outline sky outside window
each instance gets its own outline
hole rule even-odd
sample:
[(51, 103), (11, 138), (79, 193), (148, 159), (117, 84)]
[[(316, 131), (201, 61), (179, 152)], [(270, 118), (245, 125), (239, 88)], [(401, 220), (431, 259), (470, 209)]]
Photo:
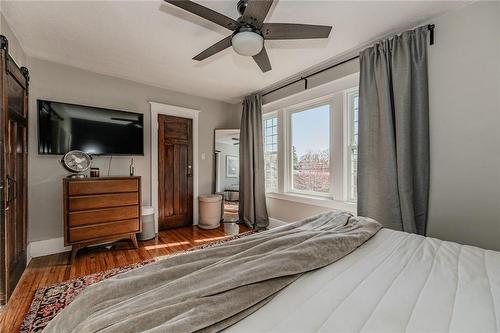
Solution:
[(318, 152), (329, 148), (330, 109), (329, 105), (324, 105), (301, 112), (292, 113), (292, 127), (293, 145), (295, 148), (299, 157), (309, 152)]

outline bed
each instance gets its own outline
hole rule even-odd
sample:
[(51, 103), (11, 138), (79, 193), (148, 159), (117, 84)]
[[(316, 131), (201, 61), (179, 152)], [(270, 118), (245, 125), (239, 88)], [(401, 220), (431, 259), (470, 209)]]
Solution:
[(404, 332), (498, 332), (500, 328), (500, 252), (491, 251), (387, 229), (382, 229), (372, 238), (351, 254), (328, 266), (305, 274), (281, 292), (261, 309), (226, 330), (231, 333), (242, 332)]
[[(360, 332), (497, 332), (500, 327), (500, 253), (383, 228), (375, 221), (341, 212), (329, 212), (308, 219), (202, 250), (175, 255), (153, 264), (120, 275), (90, 287), (78, 297), (49, 324), (47, 332), (76, 332), (83, 331), (138, 332), (147, 330), (151, 332), (214, 332), (226, 327), (225, 332)], [(293, 272), (305, 272), (301, 275)]]

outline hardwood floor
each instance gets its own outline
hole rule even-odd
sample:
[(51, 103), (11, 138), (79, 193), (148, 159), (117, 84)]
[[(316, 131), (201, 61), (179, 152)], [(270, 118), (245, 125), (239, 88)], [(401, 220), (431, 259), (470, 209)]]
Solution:
[[(46, 256), (32, 259), (22, 276), (9, 302), (0, 314), (0, 332), (4, 333), (17, 332), (28, 310), (37, 288), (64, 281), (77, 277), (102, 271), (134, 263), (188, 249), (191, 247), (208, 243), (228, 237), (224, 232), (223, 225), (217, 229), (205, 230), (194, 227), (184, 227), (160, 232), (157, 238), (149, 241), (139, 241), (139, 249), (133, 249), (129, 242), (116, 242), (110, 250), (104, 247), (97, 247), (81, 250), (73, 263), (69, 265), (70, 252)], [(240, 225), (240, 233), (250, 230), (245, 226)]]

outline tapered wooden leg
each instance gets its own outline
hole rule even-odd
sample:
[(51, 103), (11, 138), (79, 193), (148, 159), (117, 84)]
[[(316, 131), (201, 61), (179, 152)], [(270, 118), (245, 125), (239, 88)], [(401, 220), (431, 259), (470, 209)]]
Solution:
[(73, 264), (74, 261), (76, 257), (77, 252), (81, 249), (79, 248), (81, 248), (79, 244), (74, 244), (72, 247), (72, 251), (71, 253), (69, 265)]
[(130, 238), (132, 242), (135, 249), (139, 248), (138, 247), (137, 238), (135, 233), (134, 233), (130, 235)]

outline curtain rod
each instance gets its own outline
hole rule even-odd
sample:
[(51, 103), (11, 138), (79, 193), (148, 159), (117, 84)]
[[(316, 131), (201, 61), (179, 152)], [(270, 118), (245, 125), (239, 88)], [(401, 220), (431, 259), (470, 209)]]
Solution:
[[(357, 55), (345, 60), (322, 69), (314, 72), (305, 76), (299, 78), (291, 82), (285, 84), (272, 90), (265, 93), (261, 96), (265, 96), (272, 93), (282, 89), (299, 82), (304, 81), (306, 91), (308, 88), (308, 78), (334, 68), (343, 64), (359, 58), (359, 55)], [(429, 40), (429, 44), (432, 45), (434, 44), (434, 34), (435, 24), (428, 24), (427, 27), (430, 33)]]

